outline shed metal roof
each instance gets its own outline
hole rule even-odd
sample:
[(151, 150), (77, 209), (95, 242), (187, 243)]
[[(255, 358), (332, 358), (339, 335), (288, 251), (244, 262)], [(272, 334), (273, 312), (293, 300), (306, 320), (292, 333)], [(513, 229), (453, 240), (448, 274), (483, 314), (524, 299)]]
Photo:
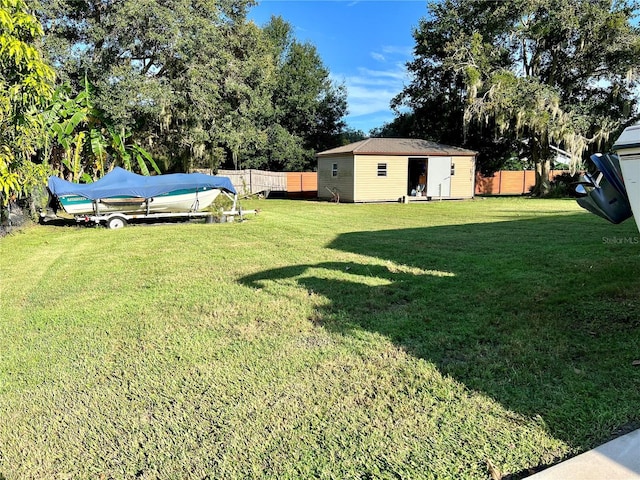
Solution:
[(436, 156), (477, 155), (477, 152), (470, 150), (419, 139), (387, 138), (369, 138), (364, 140), (321, 152), (316, 155), (319, 157), (341, 155), (347, 154), (368, 155), (378, 155), (383, 154), (387, 155), (410, 156)]

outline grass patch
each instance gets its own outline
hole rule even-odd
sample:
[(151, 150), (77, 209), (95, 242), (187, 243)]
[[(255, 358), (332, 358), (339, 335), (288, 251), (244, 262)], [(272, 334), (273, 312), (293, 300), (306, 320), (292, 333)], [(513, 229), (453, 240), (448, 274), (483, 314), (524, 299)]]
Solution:
[(209, 225), (198, 223), (130, 227), (115, 231), (98, 228), (35, 226), (0, 240), (0, 340), (0, 478), (309, 478), (488, 478), (487, 460), (513, 478), (600, 444), (631, 425), (640, 425), (640, 368), (631, 365), (640, 355), (640, 252), (637, 245), (609, 240), (639, 236), (632, 221), (615, 227), (580, 210), (573, 200), (493, 199), (422, 204), (339, 205), (312, 202), (258, 201), (244, 207), (262, 209), (260, 215), (240, 224)]

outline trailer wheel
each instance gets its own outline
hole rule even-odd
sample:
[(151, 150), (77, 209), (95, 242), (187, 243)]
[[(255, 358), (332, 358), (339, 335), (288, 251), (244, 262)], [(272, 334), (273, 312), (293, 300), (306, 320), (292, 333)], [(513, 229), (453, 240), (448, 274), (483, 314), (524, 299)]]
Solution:
[(106, 224), (109, 229), (115, 229), (124, 228), (127, 224), (127, 220), (124, 218), (119, 216), (115, 216), (108, 219)]

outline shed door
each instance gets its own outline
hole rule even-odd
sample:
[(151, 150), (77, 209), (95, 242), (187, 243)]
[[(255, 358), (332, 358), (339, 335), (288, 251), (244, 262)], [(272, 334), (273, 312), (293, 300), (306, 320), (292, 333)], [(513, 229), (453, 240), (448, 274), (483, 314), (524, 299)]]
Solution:
[(451, 157), (429, 157), (427, 164), (427, 197), (450, 197), (451, 181)]

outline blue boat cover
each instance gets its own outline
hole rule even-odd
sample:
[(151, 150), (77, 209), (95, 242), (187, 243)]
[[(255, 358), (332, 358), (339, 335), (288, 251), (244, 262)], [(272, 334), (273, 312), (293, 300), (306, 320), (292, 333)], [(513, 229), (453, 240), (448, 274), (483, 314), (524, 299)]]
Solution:
[(87, 184), (72, 183), (54, 176), (49, 177), (48, 186), (51, 193), (57, 196), (72, 195), (77, 195), (94, 200), (122, 196), (144, 198), (150, 198), (177, 190), (188, 189), (219, 188), (236, 195), (236, 190), (228, 177), (216, 176), (197, 173), (189, 174), (178, 173), (153, 176), (145, 176), (136, 174), (117, 167), (97, 181)]

